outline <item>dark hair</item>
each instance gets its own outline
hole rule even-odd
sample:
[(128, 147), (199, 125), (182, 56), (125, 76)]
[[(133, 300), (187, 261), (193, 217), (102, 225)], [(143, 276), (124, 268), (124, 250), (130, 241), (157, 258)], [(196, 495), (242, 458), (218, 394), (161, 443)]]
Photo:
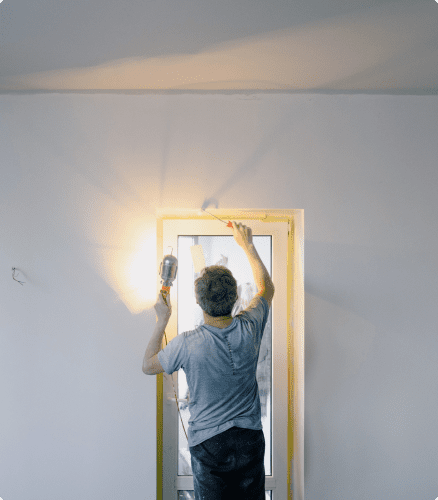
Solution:
[(213, 265), (208, 267), (203, 268), (200, 275), (195, 281), (195, 293), (200, 306), (207, 314), (213, 317), (217, 317), (231, 315), (234, 305), (238, 297), (237, 292), (237, 282), (229, 269), (224, 266), (217, 265)]

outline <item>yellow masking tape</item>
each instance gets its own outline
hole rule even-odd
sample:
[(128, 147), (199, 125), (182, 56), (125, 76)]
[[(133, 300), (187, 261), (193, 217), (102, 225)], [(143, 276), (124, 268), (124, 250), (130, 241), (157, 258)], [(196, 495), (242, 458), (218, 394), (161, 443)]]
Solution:
[(199, 273), (205, 266), (205, 260), (202, 248), (202, 245), (195, 245), (190, 247), (191, 254), (194, 267), (194, 271), (195, 273)]

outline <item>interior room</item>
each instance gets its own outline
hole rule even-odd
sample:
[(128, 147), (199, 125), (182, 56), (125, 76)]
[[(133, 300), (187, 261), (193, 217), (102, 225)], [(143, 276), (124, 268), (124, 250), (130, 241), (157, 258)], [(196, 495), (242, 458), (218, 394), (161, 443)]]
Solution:
[(292, 500), (434, 500), (438, 498), (438, 326), (438, 221), (438, 140), (438, 3), (434, 0), (343, 0), (199, 2), (192, 1), (72, 2), (0, 0), (0, 295), (0, 496), (2, 500), (164, 500), (157, 483), (157, 377), (142, 373), (142, 360), (156, 322), (155, 305), (158, 293), (157, 210), (244, 209), (303, 210), (304, 326), (303, 483), (287, 494)]

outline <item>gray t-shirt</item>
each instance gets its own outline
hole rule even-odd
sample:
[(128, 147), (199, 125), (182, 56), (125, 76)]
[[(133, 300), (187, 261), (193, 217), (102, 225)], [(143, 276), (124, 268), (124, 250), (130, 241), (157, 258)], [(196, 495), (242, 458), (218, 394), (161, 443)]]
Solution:
[(182, 368), (185, 373), (190, 394), (189, 401), (190, 418), (188, 432), (188, 445), (192, 447), (234, 426), (258, 430), (262, 429), (260, 401), (256, 373), (260, 347), (269, 312), (268, 302), (262, 297), (256, 294), (247, 308), (236, 315), (229, 326), (222, 329), (204, 324), (193, 330), (178, 335), (168, 343), (166, 347), (158, 353), (158, 358), (165, 372), (169, 375)]

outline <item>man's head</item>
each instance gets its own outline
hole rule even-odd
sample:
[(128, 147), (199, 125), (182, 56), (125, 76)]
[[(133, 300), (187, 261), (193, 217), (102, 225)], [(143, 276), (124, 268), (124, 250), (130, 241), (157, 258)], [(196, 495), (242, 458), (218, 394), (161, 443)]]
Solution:
[(209, 316), (216, 317), (227, 316), (231, 315), (232, 310), (237, 299), (237, 283), (230, 270), (224, 266), (216, 265), (206, 267), (202, 270), (200, 275), (195, 281), (195, 294), (199, 305)]

